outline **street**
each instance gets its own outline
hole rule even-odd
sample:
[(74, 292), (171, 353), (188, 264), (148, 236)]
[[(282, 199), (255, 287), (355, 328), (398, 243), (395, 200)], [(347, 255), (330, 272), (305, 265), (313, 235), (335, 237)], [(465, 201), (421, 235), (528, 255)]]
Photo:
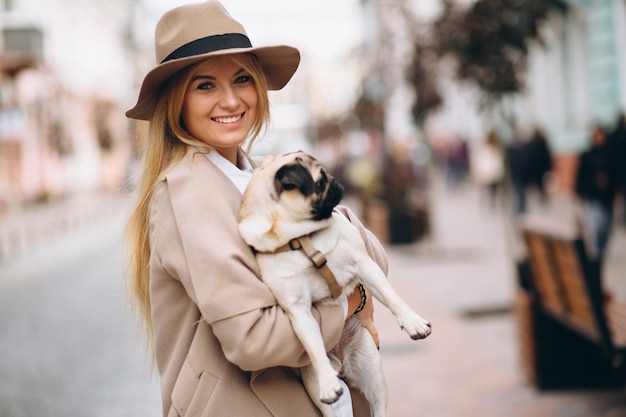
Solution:
[(121, 216), (117, 216), (101, 224), (58, 240), (55, 245), (40, 248), (30, 258), (2, 264), (0, 275), (0, 417), (26, 417), (53, 416), (76, 417), (144, 417), (160, 415), (160, 401), (157, 381), (143, 361), (143, 346), (134, 333), (132, 318), (122, 293), (120, 247)]

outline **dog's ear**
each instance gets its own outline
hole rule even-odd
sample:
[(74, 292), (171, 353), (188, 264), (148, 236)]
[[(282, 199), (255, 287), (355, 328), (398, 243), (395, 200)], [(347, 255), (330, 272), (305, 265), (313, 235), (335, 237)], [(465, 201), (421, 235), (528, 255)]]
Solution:
[(282, 166), (277, 172), (274, 179), (274, 183), (277, 194), (286, 191), (297, 189), (305, 196), (311, 195), (314, 191), (315, 184), (309, 171), (302, 165), (298, 163)]

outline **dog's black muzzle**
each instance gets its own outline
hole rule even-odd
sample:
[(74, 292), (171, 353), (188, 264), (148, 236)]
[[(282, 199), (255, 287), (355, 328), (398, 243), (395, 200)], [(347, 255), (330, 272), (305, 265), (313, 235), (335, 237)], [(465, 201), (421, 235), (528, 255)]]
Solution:
[(315, 204), (313, 208), (314, 216), (314, 220), (322, 220), (328, 218), (332, 214), (332, 210), (339, 204), (343, 196), (344, 190), (342, 186), (335, 179), (331, 177), (326, 192)]

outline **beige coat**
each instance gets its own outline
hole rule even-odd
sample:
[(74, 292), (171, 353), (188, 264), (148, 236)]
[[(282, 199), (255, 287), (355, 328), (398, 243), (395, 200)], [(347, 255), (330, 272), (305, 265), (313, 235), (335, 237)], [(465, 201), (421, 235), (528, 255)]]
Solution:
[[(259, 417), (268, 416), (303, 417), (320, 415), (303, 388), (297, 368), (307, 364), (308, 357), (293, 331), (288, 318), (260, 278), (254, 255), (238, 234), (237, 225), (241, 194), (227, 176), (205, 157), (190, 148), (183, 160), (170, 170), (158, 185), (150, 219), (150, 236), (152, 248), (150, 267), (152, 310), (157, 363), (160, 374), (164, 416)], [(342, 308), (337, 306), (315, 306), (314, 313), (320, 323), (327, 349), (331, 349), (339, 339), (344, 321)], [(361, 230), (371, 254), (386, 272), (386, 255), (379, 243), (345, 207), (344, 212)], [(353, 390), (356, 416), (369, 416), (368, 406), (361, 396)]]

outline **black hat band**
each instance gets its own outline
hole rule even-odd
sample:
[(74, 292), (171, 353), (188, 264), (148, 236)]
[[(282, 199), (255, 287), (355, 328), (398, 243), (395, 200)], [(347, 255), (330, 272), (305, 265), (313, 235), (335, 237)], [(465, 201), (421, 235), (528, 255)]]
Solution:
[(227, 33), (229, 34), (214, 35), (198, 39), (183, 45), (175, 50), (166, 57), (161, 63), (162, 64), (171, 60), (200, 55), (220, 50), (236, 48), (251, 48), (252, 45), (248, 37), (239, 33)]

